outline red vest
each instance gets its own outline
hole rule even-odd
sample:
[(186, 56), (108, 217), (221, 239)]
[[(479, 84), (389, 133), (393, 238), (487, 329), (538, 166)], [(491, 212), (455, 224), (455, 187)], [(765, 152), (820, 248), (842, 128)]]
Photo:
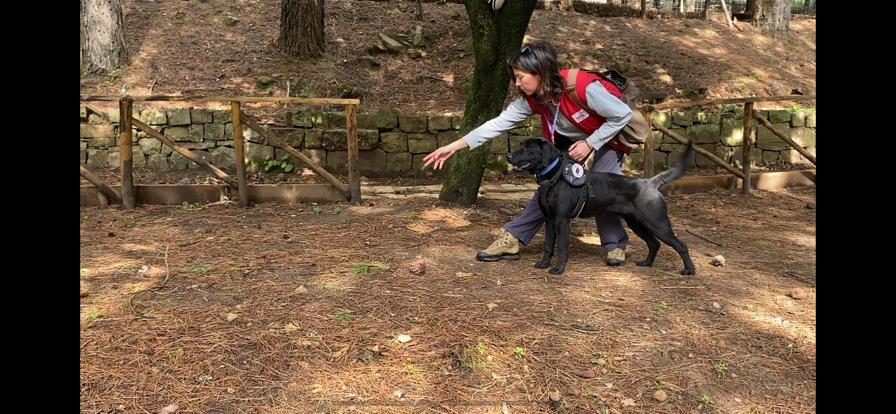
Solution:
[[(592, 115), (577, 105), (567, 94), (563, 93), (560, 99), (560, 110), (566, 118), (572, 122), (575, 126), (587, 134), (591, 134), (595, 131), (605, 122), (605, 118)], [(593, 81), (599, 81), (603, 87), (614, 96), (621, 99), (623, 94), (614, 83), (597, 73), (579, 70), (576, 79), (576, 93), (581, 102), (587, 105), (586, 87)], [(531, 96), (524, 95), (532, 111), (540, 116), (543, 130), (543, 136), (553, 144), (553, 138), (549, 129), (553, 119), (550, 112), (545, 105), (537, 104)], [(629, 155), (631, 149), (620, 142), (615, 137), (606, 144), (618, 151)], [(568, 68), (561, 68), (560, 75), (565, 84)]]

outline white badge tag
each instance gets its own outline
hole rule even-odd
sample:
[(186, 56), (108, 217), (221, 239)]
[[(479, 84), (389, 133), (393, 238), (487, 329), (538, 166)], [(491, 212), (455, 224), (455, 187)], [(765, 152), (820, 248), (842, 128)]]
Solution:
[(575, 121), (576, 122), (580, 122), (585, 119), (589, 117), (589, 115), (585, 110), (581, 109), (580, 110), (573, 114), (572, 117)]

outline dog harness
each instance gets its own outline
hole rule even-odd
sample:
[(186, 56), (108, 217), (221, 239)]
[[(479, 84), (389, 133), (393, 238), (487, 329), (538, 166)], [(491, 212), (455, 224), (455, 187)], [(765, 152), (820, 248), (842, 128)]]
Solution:
[[(588, 198), (594, 197), (591, 187), (587, 182), (587, 177), (582, 166), (564, 155), (558, 155), (556, 159), (536, 175), (536, 179), (539, 184), (540, 198), (541, 205), (547, 205), (546, 200), (547, 191), (557, 183), (561, 177), (570, 185), (577, 188), (584, 187), (580, 194), (573, 215), (568, 218), (577, 218), (583, 210)], [(551, 178), (544, 178), (553, 173)]]

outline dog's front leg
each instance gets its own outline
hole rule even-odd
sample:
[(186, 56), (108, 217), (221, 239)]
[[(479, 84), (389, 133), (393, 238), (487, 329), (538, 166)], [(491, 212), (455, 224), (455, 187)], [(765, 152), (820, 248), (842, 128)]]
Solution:
[(558, 262), (553, 268), (549, 270), (549, 273), (554, 274), (563, 274), (568, 258), (568, 253), (570, 230), (570, 219), (563, 217), (557, 217), (554, 224), (557, 241), (558, 255)]
[(545, 235), (543, 259), (534, 265), (536, 268), (543, 269), (548, 267), (553, 254), (554, 245), (556, 238), (556, 227), (554, 221), (551, 219), (547, 219), (545, 223)]

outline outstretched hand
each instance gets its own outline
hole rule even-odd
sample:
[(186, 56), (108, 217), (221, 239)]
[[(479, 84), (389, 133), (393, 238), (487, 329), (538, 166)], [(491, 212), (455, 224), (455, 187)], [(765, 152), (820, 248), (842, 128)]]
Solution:
[(425, 168), (431, 164), (435, 170), (441, 169), (444, 164), (457, 150), (449, 148), (449, 145), (438, 148), (434, 151), (423, 158), (424, 163), (422, 168)]

